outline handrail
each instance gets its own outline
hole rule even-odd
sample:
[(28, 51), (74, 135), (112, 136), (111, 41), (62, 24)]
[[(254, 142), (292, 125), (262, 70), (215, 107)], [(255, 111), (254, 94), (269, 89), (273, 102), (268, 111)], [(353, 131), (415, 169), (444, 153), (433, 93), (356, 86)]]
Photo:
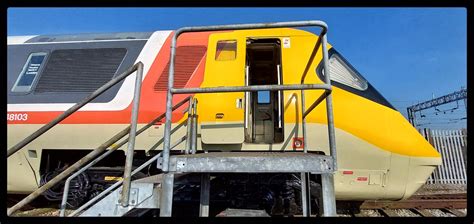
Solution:
[(124, 169), (123, 180), (123, 190), (120, 198), (120, 202), (123, 207), (128, 206), (129, 202), (131, 179), (131, 171), (133, 162), (133, 158), (135, 147), (136, 130), (137, 128), (138, 116), (140, 101), (141, 90), (143, 70), (143, 66), (139, 66), (137, 72), (136, 80), (135, 84), (133, 104), (131, 116), (131, 127), (127, 149)]
[[(113, 146), (113, 147), (79, 170), (77, 171), (72, 175), (67, 178), (65, 184), (63, 194), (61, 205), (60, 216), (64, 216), (65, 211), (66, 207), (67, 199), (69, 191), (70, 181), (98, 162), (100, 161), (109, 155), (114, 151), (122, 146), (130, 140), (128, 138), (123, 140), (119, 143)], [(157, 122), (163, 119), (166, 113), (162, 113), (157, 117), (137, 131), (136, 133), (137, 137), (139, 135), (152, 126)], [(191, 98), (193, 97), (189, 96), (184, 99), (176, 104), (173, 108), (173, 111), (179, 108), (187, 102), (190, 102)]]
[(237, 86), (215, 87), (193, 88), (188, 88), (178, 89), (174, 88), (170, 90), (174, 94), (199, 93), (207, 93), (230, 92), (245, 92), (268, 91), (291, 90), (314, 89), (323, 89), (331, 92), (331, 86), (326, 84), (289, 84), (285, 85), (263, 85), (241, 86)]
[[(303, 112), (303, 118), (306, 118), (307, 115), (323, 101), (330, 93), (329, 91), (325, 91), (322, 95), (320, 95), (318, 99), (316, 99), (313, 103), (307, 110), (305, 110), (304, 106), (302, 110)], [(304, 94), (304, 90), (302, 90), (303, 92)], [(304, 96), (303, 94), (302, 99)]]
[[(171, 121), (172, 115), (171, 111), (173, 94), (195, 92), (205, 92), (212, 89), (203, 90), (203, 88), (185, 89), (174, 89), (174, 71), (176, 51), (177, 40), (180, 35), (186, 32), (197, 32), (210, 31), (231, 30), (256, 29), (277, 28), (311, 26), (317, 26), (322, 28), (320, 35), (323, 53), (324, 68), (327, 73), (325, 83), (330, 86), (330, 72), (328, 66), (327, 35), (327, 25), (324, 21), (314, 20), (312, 21), (283, 22), (271, 23), (243, 24), (210, 26), (192, 27), (186, 27), (178, 29), (174, 34), (170, 48), (170, 63), (168, 79), (168, 85), (166, 109), (166, 120), (164, 133), (163, 160), (163, 164), (162, 168), (164, 172), (168, 172), (169, 168), (170, 144)], [(335, 146), (332, 107), (332, 98), (330, 93), (326, 99), (327, 105), (328, 128), (330, 151), (333, 161), (334, 170), (337, 170), (336, 157), (336, 150)], [(226, 90), (226, 87), (214, 87), (214, 90)], [(172, 211), (164, 210), (160, 213), (169, 215)], [(236, 90), (230, 92), (241, 92)], [(273, 88), (268, 87), (269, 90)]]
[[(318, 26), (322, 28), (318, 42), (321, 40), (323, 57), (323, 65), (326, 72), (324, 83), (328, 86), (324, 94), (320, 97), (321, 101), (313, 103), (312, 108), (309, 112), (321, 102), (326, 97), (326, 105), (330, 155), (333, 159), (333, 171), (337, 171), (337, 157), (335, 141), (335, 135), (332, 102), (330, 74), (328, 63), (327, 35), (327, 26), (325, 22), (321, 21), (300, 21), (298, 22), (287, 22), (269, 23), (247, 24), (225, 25), (198, 27), (185, 27), (177, 30), (174, 34), (170, 48), (170, 63), (168, 79), (168, 86), (166, 108), (166, 120), (164, 134), (163, 157), (162, 169), (164, 173), (169, 173), (170, 144), (171, 126), (172, 115), (171, 111), (173, 94), (190, 93), (230, 92), (242, 92), (264, 90), (286, 90), (280, 85), (276, 86), (270, 85), (264, 87), (260, 86), (256, 87), (214, 87), (208, 88), (174, 89), (174, 70), (176, 51), (177, 40), (180, 35), (186, 32), (219, 31), (224, 30), (260, 29), (273, 28), (295, 27), (308, 26)], [(172, 206), (172, 201), (170, 195), (160, 198), (160, 216), (171, 216)], [(335, 215), (335, 200), (324, 201), (323, 207), (324, 211), (328, 210), (328, 214)], [(287, 88), (294, 90), (301, 90), (302, 92), (306, 89), (318, 89), (314, 86), (310, 88), (303, 88), (304, 84), (289, 86), (291, 85), (283, 85)], [(332, 178), (332, 176), (327, 177), (323, 175), (323, 179), (328, 180)], [(323, 183), (323, 190), (328, 190)], [(320, 84), (319, 89), (322, 89)]]
[[(143, 62), (138, 62), (121, 74), (108, 82), (86, 97), (80, 102), (76, 104), (60, 115), (52, 121), (42, 127), (13, 147), (8, 150), (8, 156), (13, 154), (40, 136), (79, 109), (122, 80), (137, 70), (136, 86), (141, 85), (141, 80), (143, 69)], [(86, 155), (81, 159), (56, 176), (45, 184), (30, 194), (12, 207), (7, 211), (7, 215), (10, 215), (39, 196), (48, 189), (53, 186), (86, 163), (97, 157), (101, 153), (104, 151), (114, 143), (119, 140), (132, 130), (133, 123), (106, 142)], [(137, 97), (134, 95), (134, 101), (137, 101)], [(135, 92), (135, 94), (140, 94), (140, 92)]]
[(109, 89), (113, 86), (127, 77), (134, 72), (140, 67), (144, 67), (142, 62), (139, 62), (134, 65), (118, 76), (114, 78), (102, 86), (86, 97), (81, 101), (77, 103), (57, 117), (53, 120), (36, 131), (11, 148), (7, 152), (7, 158), (21, 149), (28, 144), (65, 119), (88, 103), (96, 98), (104, 92)]
[[(123, 183), (123, 180), (120, 180), (105, 190), (100, 193), (100, 194), (93, 198), (85, 204), (83, 205), (68, 216), (69, 217), (75, 216), (76, 215), (83, 210), (93, 203), (101, 198), (106, 194), (114, 189), (122, 183)], [(161, 151), (160, 153), (151, 158), (140, 166), (131, 172), (131, 176), (132, 176), (144, 169), (144, 168), (152, 163), (161, 157), (162, 153)], [(186, 139), (182, 138), (175, 143), (171, 146), (172, 149), (178, 145)]]

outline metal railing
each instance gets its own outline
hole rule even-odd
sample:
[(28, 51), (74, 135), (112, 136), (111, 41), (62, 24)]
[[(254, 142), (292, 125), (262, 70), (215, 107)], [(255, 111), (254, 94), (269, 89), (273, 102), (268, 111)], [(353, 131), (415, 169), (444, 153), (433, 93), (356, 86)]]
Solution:
[[(110, 149), (76, 172), (72, 175), (68, 177), (65, 183), (62, 200), (61, 207), (60, 216), (64, 216), (66, 207), (69, 190), (70, 182), (76, 177), (109, 155), (114, 151), (122, 146), (129, 141), (125, 138), (123, 141), (115, 145)], [(161, 120), (165, 117), (164, 112), (136, 132), (136, 137), (142, 133), (149, 128)], [(192, 98), (193, 97), (189, 96), (184, 99), (173, 106), (173, 111), (179, 108), (187, 102), (190, 105), (192, 105)], [(102, 195), (104, 195), (115, 188), (109, 188), (104, 191)], [(160, 156), (157, 157), (155, 156), (145, 163), (150, 163)], [(132, 172), (128, 175), (133, 176), (135, 173)], [(191, 117), (188, 111), (188, 118)], [(137, 168), (138, 172), (142, 169)], [(121, 183), (125, 180), (121, 180), (120, 183)]]
[[(226, 25), (195, 27), (185, 27), (177, 30), (174, 34), (171, 45), (170, 61), (167, 96), (166, 111), (166, 121), (165, 126), (163, 156), (163, 171), (167, 172), (169, 168), (170, 139), (171, 121), (172, 115), (171, 113), (173, 94), (194, 93), (207, 93), (230, 92), (240, 92), (273, 90), (271, 91), (283, 90), (323, 89), (328, 90), (327, 99), (328, 125), (330, 140), (330, 152), (333, 157), (336, 155), (335, 147), (333, 119), (330, 77), (330, 73), (328, 63), (327, 36), (327, 24), (322, 21), (301, 21), (299, 22), (286, 22), (268, 23), (248, 24)], [(190, 88), (178, 89), (174, 88), (174, 72), (177, 40), (180, 35), (187, 32), (201, 32), (208, 31), (231, 30), (256, 29), (276, 28), (297, 27), (304, 27), (306, 26), (316, 26), (322, 28), (319, 38), (321, 38), (323, 57), (323, 63), (324, 69), (328, 75), (325, 76), (325, 84), (321, 85), (315, 84), (283, 85), (269, 85), (247, 86), (220, 87), (200, 88)], [(335, 158), (334, 165), (337, 165)]]
[(426, 184), (450, 184), (465, 185), (467, 184), (466, 165), (467, 160), (463, 151), (468, 147), (462, 130), (443, 130), (421, 129), (420, 132), (436, 149), (441, 154), (442, 160), (442, 165), (438, 166), (428, 179)]
[[(86, 97), (84, 99), (67, 110), (53, 120), (36, 131), (8, 150), (7, 155), (9, 157), (40, 136), (59, 123), (109, 89), (136, 71), (137, 73), (135, 83), (134, 103), (133, 103), (131, 124), (107, 141), (72, 165), (23, 199), (8, 210), (6, 215), (10, 215), (25, 205), (29, 203), (50, 188), (58, 183), (63, 179), (86, 163), (95, 158), (113, 144), (129, 133), (129, 140), (133, 139), (133, 144), (129, 144), (129, 148), (128, 151), (133, 151), (134, 145), (134, 140), (136, 132), (136, 124), (138, 113), (138, 109), (143, 71), (143, 62), (138, 62), (125, 71), (102, 86)], [(133, 153), (127, 153), (127, 159), (130, 154), (134, 155)]]
[[(95, 202), (103, 197), (108, 193), (115, 189), (123, 183), (123, 180), (117, 182), (86, 203), (69, 215), (67, 216), (70, 217), (77, 216), (80, 212), (87, 208)], [(152, 163), (156, 161), (162, 156), (162, 152), (159, 153), (144, 163), (134, 170), (132, 171), (130, 175), (132, 176), (139, 172)], [(189, 97), (184, 99), (184, 100), (173, 107), (175, 109), (179, 108), (181, 106), (189, 99), (189, 102), (192, 102), (192, 99), (193, 98)], [(174, 148), (184, 141), (188, 139), (186, 138), (181, 138), (172, 145), (171, 148), (172, 149)], [(153, 150), (157, 147), (153, 146), (150, 150)], [(159, 116), (162, 118), (163, 114)], [(164, 138), (161, 138), (158, 142), (162, 139)], [(186, 133), (189, 134), (189, 132)]]
[[(268, 23), (248, 24), (226, 25), (195, 27), (185, 27), (177, 30), (174, 34), (171, 45), (170, 61), (166, 108), (166, 120), (164, 134), (163, 157), (162, 169), (164, 173), (169, 173), (170, 141), (172, 113), (171, 113), (173, 94), (196, 93), (210, 93), (233, 92), (250, 92), (270, 90), (271, 91), (298, 90), (325, 90), (319, 101), (317, 100), (306, 113), (303, 113), (304, 117), (324, 99), (326, 99), (326, 105), (329, 141), (330, 155), (333, 159), (333, 170), (337, 171), (336, 153), (333, 115), (332, 110), (332, 103), (330, 73), (328, 63), (327, 34), (327, 25), (322, 21), (301, 21), (299, 22), (288, 22)], [(176, 51), (177, 40), (180, 35), (187, 32), (219, 31), (226, 30), (260, 29), (275, 28), (298, 27), (305, 26), (316, 26), (322, 28), (321, 32), (318, 39), (321, 43), (323, 56), (323, 65), (326, 75), (324, 80), (325, 84), (272, 85), (241, 86), (223, 87), (195, 88), (186, 88), (180, 89), (174, 88), (174, 71)], [(160, 208), (160, 215), (169, 216), (171, 215), (172, 196), (166, 195), (161, 197)], [(335, 215), (335, 201), (326, 201), (323, 206), (323, 211), (329, 211), (325, 214)], [(334, 196), (334, 189), (329, 189), (323, 184), (323, 191)], [(324, 180), (332, 181), (332, 177), (323, 177)], [(165, 175), (168, 178), (173, 176)], [(163, 192), (164, 194), (173, 192)]]

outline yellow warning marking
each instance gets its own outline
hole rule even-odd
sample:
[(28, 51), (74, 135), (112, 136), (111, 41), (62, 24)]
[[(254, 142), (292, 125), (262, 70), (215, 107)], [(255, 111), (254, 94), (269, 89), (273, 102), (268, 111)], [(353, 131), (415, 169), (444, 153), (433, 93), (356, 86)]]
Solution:
[(106, 181), (120, 181), (124, 179), (121, 177), (109, 176), (105, 176), (104, 179)]

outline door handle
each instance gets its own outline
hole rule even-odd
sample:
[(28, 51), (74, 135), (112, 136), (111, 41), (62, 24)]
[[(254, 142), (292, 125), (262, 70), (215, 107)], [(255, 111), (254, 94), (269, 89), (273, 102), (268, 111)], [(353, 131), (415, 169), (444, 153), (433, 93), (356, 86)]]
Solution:
[(236, 98), (236, 108), (241, 109), (243, 108), (243, 99), (242, 98), (238, 98), (237, 100)]
[[(278, 91), (278, 127), (281, 128), (282, 128), (282, 119), (281, 98), (281, 91)], [(278, 85), (281, 85), (281, 80), (280, 65), (277, 65)]]

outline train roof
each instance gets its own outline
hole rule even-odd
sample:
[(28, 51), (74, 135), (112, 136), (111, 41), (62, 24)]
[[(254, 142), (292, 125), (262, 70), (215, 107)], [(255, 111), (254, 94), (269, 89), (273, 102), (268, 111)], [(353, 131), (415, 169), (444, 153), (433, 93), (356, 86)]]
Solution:
[(7, 45), (16, 44), (37, 43), (60, 42), (85, 41), (92, 41), (115, 40), (147, 40), (154, 32), (118, 32), (116, 33), (96, 33), (74, 34), (50, 35), (41, 35), (19, 36), (7, 36)]

